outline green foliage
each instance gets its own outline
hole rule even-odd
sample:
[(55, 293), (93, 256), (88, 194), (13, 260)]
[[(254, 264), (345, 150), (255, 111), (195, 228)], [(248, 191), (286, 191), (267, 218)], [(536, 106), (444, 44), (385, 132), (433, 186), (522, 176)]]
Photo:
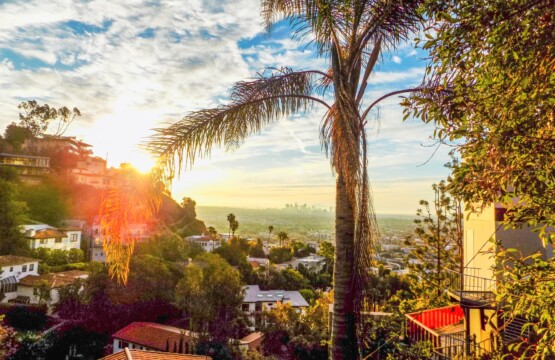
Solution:
[(269, 258), (271, 262), (278, 264), (286, 262), (292, 260), (293, 254), (291, 248), (287, 247), (276, 247), (271, 249), (268, 258)]
[(60, 221), (67, 218), (69, 214), (69, 206), (67, 203), (66, 191), (59, 187), (60, 184), (50, 181), (45, 181), (40, 184), (23, 186), (20, 199), (27, 204), (29, 211), (29, 217), (34, 220), (40, 222), (56, 227), (60, 225)]
[(533, 226), (540, 224), (545, 228), (555, 223), (555, 206), (553, 201), (555, 190), (555, 178), (553, 174), (553, 159), (555, 155), (555, 129), (553, 125), (555, 117), (555, 47), (553, 41), (555, 26), (555, 8), (551, 0), (528, 1), (516, 0), (499, 1), (479, 0), (428, 1), (423, 9), (430, 25), (420, 43), (424, 49), (429, 51), (429, 62), (424, 83), (427, 89), (406, 101), (406, 116), (412, 114), (437, 125), (436, 138), (455, 143), (455, 149), (464, 161), (453, 167), (453, 191), (462, 198), (469, 207), (480, 209), (493, 203), (503, 203), (507, 208), (506, 218), (512, 223), (525, 222)]
[(136, 245), (136, 254), (148, 254), (172, 262), (179, 262), (186, 261), (190, 258), (194, 258), (205, 251), (203, 249), (199, 244), (190, 243), (174, 233), (170, 231), (163, 231), (149, 238), (149, 241), (143, 242)]
[(40, 105), (34, 100), (23, 102), (18, 105), (19, 110), (24, 110), (25, 114), (19, 113), (20, 125), (21, 126), (29, 130), (34, 138), (44, 134), (51, 122), (57, 122), (54, 134), (56, 136), (62, 135), (67, 129), (76, 116), (81, 116), (80, 110), (74, 107), (72, 111), (66, 107), (62, 107), (58, 109), (52, 108), (47, 104)]
[(515, 249), (502, 249), (495, 255), (501, 266), (497, 274), (503, 281), (498, 282), (496, 289), (496, 299), (503, 311), (501, 316), (504, 323), (511, 323), (514, 318), (524, 319), (526, 323), (522, 329), (521, 337), (509, 346), (509, 350), (520, 359), (545, 359), (555, 357), (555, 350), (553, 346), (555, 339), (555, 299), (552, 295), (555, 291), (555, 259), (542, 260), (541, 255), (537, 254), (522, 258)]
[(119, 299), (120, 303), (125, 303), (142, 302), (156, 300), (161, 300), (171, 302), (174, 300), (173, 291), (176, 285), (179, 280), (178, 273), (172, 270), (171, 264), (162, 259), (149, 255), (132, 256), (130, 267), (128, 282), (124, 292), (125, 294)]
[(243, 315), (240, 309), (243, 298), (242, 288), (239, 273), (224, 260), (215, 254), (203, 254), (195, 259), (194, 263), (186, 267), (183, 274), (183, 278), (179, 281), (175, 290), (175, 295), (178, 306), (188, 314), (190, 321), (190, 329), (203, 334), (208, 334), (217, 342), (225, 342), (242, 331), (242, 319)]
[(27, 219), (26, 212), (27, 208), (26, 205), (18, 200), (19, 192), (19, 188), (15, 180), (17, 176), (14, 170), (8, 168), (0, 167), (0, 255), (13, 254), (20, 254), (25, 255), (28, 251), (28, 245), (19, 228)]
[(32, 138), (32, 132), (28, 129), (24, 127), (16, 125), (15, 123), (12, 123), (6, 127), (4, 135), (4, 141), (10, 146), (6, 150), (13, 152), (19, 153), (24, 142), (28, 139)]
[(248, 255), (252, 257), (261, 258), (265, 258), (266, 256), (266, 254), (264, 253), (262, 241), (260, 238), (258, 238), (255, 244), (255, 245), (250, 247)]
[(463, 268), (462, 257), (463, 232), (462, 227), (462, 215), (460, 202), (449, 195), (445, 181), (432, 185), (435, 195), (434, 201), (431, 206), (425, 199), (420, 201), (421, 208), (417, 210), (415, 236), (407, 238), (406, 245), (413, 247), (409, 258), (419, 261), (415, 264), (409, 264), (413, 281), (413, 291), (420, 301), (420, 308), (428, 308), (444, 306), (449, 303), (445, 290), (449, 285), (453, 276), (449, 271), (461, 273)]
[(83, 250), (79, 249), (70, 249), (68, 252), (68, 256), (67, 256), (69, 264), (70, 263), (80, 263), (84, 261), (84, 254)]

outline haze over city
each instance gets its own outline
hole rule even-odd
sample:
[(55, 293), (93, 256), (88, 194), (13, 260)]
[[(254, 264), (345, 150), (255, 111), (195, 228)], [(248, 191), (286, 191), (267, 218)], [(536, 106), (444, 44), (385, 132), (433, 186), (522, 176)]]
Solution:
[[(54, 106), (78, 107), (82, 113), (65, 134), (77, 137), (92, 145), (95, 155), (105, 158), (112, 167), (126, 161), (145, 172), (154, 164), (149, 155), (136, 147), (151, 133), (150, 129), (174, 122), (190, 111), (225, 103), (231, 85), (236, 81), (252, 78), (265, 66), (326, 69), (327, 65), (309, 44), (290, 40), (290, 27), (286, 21), (279, 21), (269, 34), (265, 32), (258, 17), (259, 2), (255, 0), (213, 2), (201, 1), (188, 2), (186, 7), (164, 2), (126, 3), (94, 1), (67, 6), (66, 2), (18, 1), (0, 4), (3, 21), (0, 28), (0, 127), (18, 120), (17, 106), (21, 101), (34, 100)], [(192, 197), (201, 205), (247, 207), (252, 208), (283, 207), (285, 203), (298, 202), (327, 208), (334, 205), (334, 176), (320, 145), (319, 131), (323, 110), (315, 108), (309, 114), (283, 120), (251, 138), (235, 152), (215, 151), (211, 158), (198, 161), (192, 169), (186, 169), (173, 188), (173, 198)], [(404, 122), (398, 96), (386, 100), (370, 121), (374, 122), (368, 133), (370, 174), (377, 213), (413, 214), (420, 199), (432, 197), (431, 184), (444, 178), (448, 172), (442, 165), (448, 161), (447, 148), (443, 147), (436, 152), (430, 137), (434, 128), (411, 118)], [(387, 92), (420, 84), (425, 67), (424, 54), (417, 52), (412, 44), (405, 43), (394, 53), (385, 53), (369, 85), (368, 98), (376, 98)], [(107, 5), (111, 11), (100, 11)]]

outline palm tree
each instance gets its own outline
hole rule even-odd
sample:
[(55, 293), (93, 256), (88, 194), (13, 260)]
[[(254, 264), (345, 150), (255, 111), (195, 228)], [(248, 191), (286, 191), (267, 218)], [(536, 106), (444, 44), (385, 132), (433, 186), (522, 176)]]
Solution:
[(229, 223), (230, 228), (229, 229), (228, 239), (232, 238), (231, 237), (232, 224), (234, 223), (236, 218), (234, 214), (232, 213), (231, 213), (227, 215), (227, 220)]
[(342, 1), (320, 0), (262, 0), (262, 17), (267, 28), (281, 17), (289, 18), (299, 38), (309, 34), (320, 56), (329, 59), (330, 68), (325, 71), (315, 70), (294, 70), (287, 68), (268, 70), (252, 81), (236, 83), (232, 89), (229, 103), (215, 108), (195, 111), (166, 128), (156, 129), (147, 146), (159, 159), (159, 173), (163, 180), (170, 181), (185, 167), (191, 166), (197, 157), (209, 156), (214, 145), (235, 148), (250, 135), (259, 132), (266, 126), (286, 116), (307, 111), (313, 106), (323, 106), (326, 111), (322, 123), (320, 136), (323, 148), (330, 157), (332, 167), (336, 174), (336, 244), (334, 278), (334, 302), (331, 341), (332, 359), (354, 359), (358, 357), (355, 323), (361, 311), (371, 258), (372, 243), (378, 236), (368, 182), (365, 132), (366, 116), (378, 100), (400, 92), (386, 94), (368, 106), (364, 94), (370, 77), (383, 49), (391, 49), (417, 29), (421, 21), (417, 8), (422, 0), (358, 0)]
[(238, 221), (236, 220), (234, 220), (230, 223), (230, 227), (232, 232), (232, 237), (236, 236), (235, 235), (235, 231), (238, 229), (239, 225)]
[(279, 243), (281, 248), (282, 246), (283, 241), (288, 240), (288, 234), (286, 232), (282, 231), (281, 230), (278, 234)]
[(268, 228), (269, 232), (269, 235), (267, 245), (267, 251), (269, 251), (270, 245), (271, 233), (273, 232), (274, 228), (271, 224)]

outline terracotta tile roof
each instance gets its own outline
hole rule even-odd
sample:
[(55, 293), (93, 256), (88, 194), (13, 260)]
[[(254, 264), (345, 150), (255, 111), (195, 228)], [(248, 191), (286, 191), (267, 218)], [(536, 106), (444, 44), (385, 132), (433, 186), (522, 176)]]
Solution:
[(212, 358), (208, 356), (170, 353), (151, 351), (131, 349), (124, 349), (126, 350), (98, 359), (99, 360), (211, 360)]
[(37, 230), (34, 236), (28, 236), (26, 237), (37, 239), (58, 238), (64, 238), (68, 236), (63, 232), (53, 228), (48, 228), (41, 230)]
[(56, 288), (72, 284), (78, 278), (83, 278), (90, 273), (82, 271), (76, 270), (71, 270), (65, 272), (44, 274), (39, 276), (33, 275), (28, 275), (19, 280), (19, 285), (36, 287), (40, 285), (44, 282), (48, 283), (51, 288)]
[(3, 255), (5, 256), (0, 256), (0, 267), (19, 265), (33, 262), (37, 262), (38, 260), (31, 258), (24, 257), (11, 255)]
[(136, 344), (155, 349), (165, 351), (168, 343), (171, 349), (173, 349), (175, 344), (179, 344), (182, 338), (187, 342), (194, 340), (197, 335), (187, 330), (161, 324), (146, 322), (134, 322), (112, 335), (112, 337)]
[(264, 334), (261, 332), (254, 332), (250, 334), (241, 339), (240, 342), (245, 343), (250, 343), (263, 337), (264, 337)]

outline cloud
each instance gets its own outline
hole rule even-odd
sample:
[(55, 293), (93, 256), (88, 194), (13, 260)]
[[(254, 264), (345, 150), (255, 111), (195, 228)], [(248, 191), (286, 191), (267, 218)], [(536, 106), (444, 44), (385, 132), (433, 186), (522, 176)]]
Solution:
[(392, 61), (397, 64), (401, 64), (402, 60), (399, 56), (395, 55), (392, 57)]

